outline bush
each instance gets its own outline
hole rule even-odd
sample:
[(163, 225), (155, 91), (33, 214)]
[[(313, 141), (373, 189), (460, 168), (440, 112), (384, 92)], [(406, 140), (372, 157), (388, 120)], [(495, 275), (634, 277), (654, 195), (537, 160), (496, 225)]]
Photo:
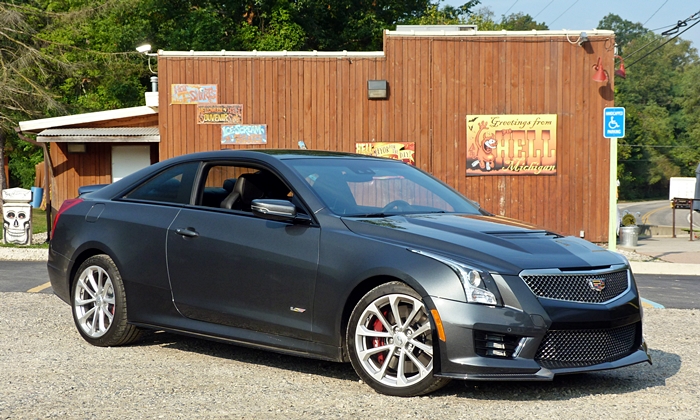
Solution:
[(637, 225), (635, 216), (629, 213), (626, 213), (622, 218), (622, 225), (626, 227), (632, 226), (636, 226)]

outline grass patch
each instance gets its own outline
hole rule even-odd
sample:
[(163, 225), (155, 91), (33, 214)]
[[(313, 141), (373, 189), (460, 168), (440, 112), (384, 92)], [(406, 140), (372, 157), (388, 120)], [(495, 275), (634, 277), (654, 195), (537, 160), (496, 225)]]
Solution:
[[(43, 233), (47, 232), (47, 228), (46, 211), (39, 209), (32, 209), (32, 215), (33, 233)], [(2, 238), (4, 238), (4, 222), (0, 227), (0, 247), (8, 247), (12, 248), (16, 247), (27, 248), (49, 248), (47, 243), (36, 244), (28, 246), (21, 246), (14, 244), (8, 244), (2, 243)]]

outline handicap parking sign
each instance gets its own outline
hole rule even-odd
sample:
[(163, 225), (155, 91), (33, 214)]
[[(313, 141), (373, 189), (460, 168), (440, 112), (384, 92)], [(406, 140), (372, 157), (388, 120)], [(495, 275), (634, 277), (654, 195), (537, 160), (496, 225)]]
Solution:
[(621, 138), (625, 136), (625, 107), (606, 107), (604, 110), (604, 138)]

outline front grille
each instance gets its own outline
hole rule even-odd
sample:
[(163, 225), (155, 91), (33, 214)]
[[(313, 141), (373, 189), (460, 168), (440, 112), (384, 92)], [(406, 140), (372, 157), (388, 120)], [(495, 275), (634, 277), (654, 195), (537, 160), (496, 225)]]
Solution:
[(588, 366), (617, 360), (632, 353), (636, 347), (638, 324), (632, 324), (627, 326), (609, 329), (577, 330), (551, 330), (547, 333), (536, 354), (535, 359), (539, 364), (546, 368), (556, 368)]
[[(572, 273), (550, 274), (524, 274), (520, 276), (536, 296), (545, 298), (584, 303), (605, 303), (623, 294), (629, 287), (629, 278), (626, 270), (612, 272), (596, 273)], [(595, 285), (601, 290), (596, 290)], [(600, 288), (603, 283), (604, 287)]]

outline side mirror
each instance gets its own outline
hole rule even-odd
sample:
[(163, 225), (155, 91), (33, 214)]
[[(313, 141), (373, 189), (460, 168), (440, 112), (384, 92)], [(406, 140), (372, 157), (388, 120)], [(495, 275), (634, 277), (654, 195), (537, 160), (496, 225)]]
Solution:
[(297, 216), (296, 206), (287, 200), (271, 199), (254, 199), (251, 204), (251, 209), (254, 215), (258, 217), (270, 220), (283, 221), (293, 221)]

